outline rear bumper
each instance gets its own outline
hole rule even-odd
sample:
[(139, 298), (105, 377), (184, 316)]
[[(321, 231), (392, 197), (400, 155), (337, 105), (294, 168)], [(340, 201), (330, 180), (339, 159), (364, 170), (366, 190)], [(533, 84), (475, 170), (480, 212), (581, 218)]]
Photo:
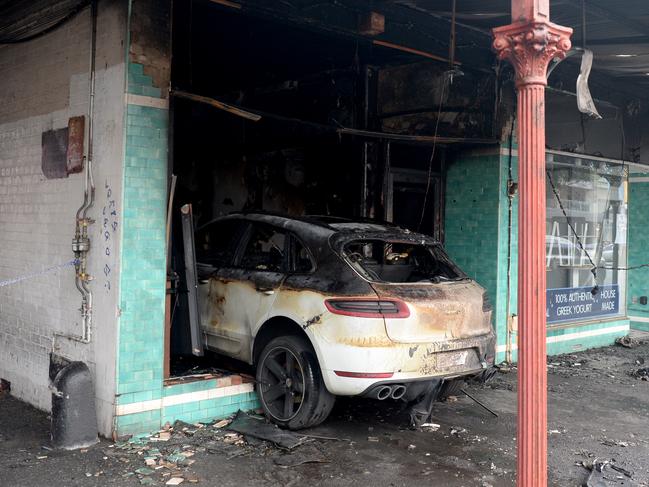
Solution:
[[(450, 378), (472, 376), (494, 365), (495, 349), (495, 334), (491, 333), (469, 338), (439, 342), (416, 344), (407, 344), (395, 343), (390, 346), (372, 347), (360, 347), (328, 342), (314, 344), (319, 359), (325, 385), (332, 394), (341, 395), (360, 395), (379, 383), (406, 383), (437, 378)], [(389, 377), (345, 377), (338, 375), (335, 371), (369, 374), (393, 374)]]

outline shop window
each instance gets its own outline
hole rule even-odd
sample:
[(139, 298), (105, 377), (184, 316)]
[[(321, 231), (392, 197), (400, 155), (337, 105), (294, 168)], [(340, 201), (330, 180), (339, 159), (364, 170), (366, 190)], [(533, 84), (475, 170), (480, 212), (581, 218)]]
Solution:
[[(626, 266), (627, 218), (626, 189), (626, 175), (624, 165), (598, 158), (590, 158), (551, 152), (547, 154), (547, 167), (549, 175), (560, 198), (556, 197), (549, 180), (546, 189), (547, 208), (546, 231), (547, 310), (547, 323), (552, 324), (600, 319), (624, 314), (625, 276), (624, 271), (618, 269)], [(558, 201), (560, 200), (568, 218), (564, 214)], [(591, 272), (597, 267), (595, 275)]]

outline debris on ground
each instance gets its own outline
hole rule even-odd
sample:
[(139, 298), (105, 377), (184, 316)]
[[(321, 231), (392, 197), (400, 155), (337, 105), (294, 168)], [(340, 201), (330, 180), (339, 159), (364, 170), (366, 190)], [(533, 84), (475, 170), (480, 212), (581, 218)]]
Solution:
[(434, 432), (439, 430), (441, 426), (441, 425), (436, 423), (432, 423), (428, 422), (430, 423), (423, 423), (420, 428), (424, 431), (429, 432)]
[(214, 424), (213, 427), (219, 429), (229, 425), (232, 421), (231, 419), (226, 419), (219, 421)]
[(635, 378), (638, 378), (644, 381), (649, 381), (649, 367), (643, 367), (645, 368), (640, 368), (630, 372), (629, 375)]
[(508, 362), (503, 362), (503, 363), (496, 365), (495, 366), (498, 372), (505, 374), (506, 374), (512, 371), (512, 370), (516, 370), (516, 366), (512, 364), (506, 363)]
[(459, 391), (461, 392), (466, 396), (470, 398), (473, 401), (481, 407), (497, 418), (498, 414), (484, 404), (479, 400), (464, 390), (462, 389)]
[(640, 343), (639, 341), (632, 337), (628, 335), (625, 336), (621, 337), (620, 337), (615, 340), (615, 343), (626, 348), (633, 348), (637, 347)]
[(311, 443), (289, 453), (285, 453), (273, 459), (273, 463), (277, 466), (284, 469), (293, 468), (301, 465), (310, 464), (319, 464), (330, 463), (320, 448), (320, 447), (315, 444)]
[(239, 411), (234, 419), (226, 428), (232, 431), (263, 440), (268, 441), (282, 448), (290, 450), (302, 444), (309, 439), (289, 431), (280, 429), (277, 425), (268, 422), (264, 419), (254, 417), (244, 412)]
[(631, 443), (626, 441), (617, 440), (609, 439), (604, 439), (601, 443), (602, 445), (609, 446), (614, 446), (623, 447), (625, 448), (631, 446), (635, 446), (635, 443)]
[[(217, 454), (229, 459), (246, 455), (254, 456), (279, 455), (273, 462), (280, 468), (291, 468), (301, 465), (313, 463), (330, 463), (318, 446), (315, 439), (330, 440), (339, 440), (339, 438), (302, 435), (281, 429), (261, 418), (240, 411), (233, 417), (217, 421), (195, 424), (177, 421), (172, 425), (168, 423), (156, 434), (125, 438), (104, 449), (105, 455), (121, 462), (127, 468), (122, 477), (136, 477), (141, 485), (174, 485), (199, 483), (199, 478), (189, 469), (195, 461), (194, 456), (198, 453)], [(295, 449), (308, 443), (306, 447)]]
[(592, 471), (586, 482), (586, 487), (602, 487), (625, 486), (630, 486), (628, 479), (632, 479), (632, 473), (616, 464), (614, 460), (595, 460), (592, 462), (588, 461), (580, 462), (580, 465)]
[[(180, 421), (176, 421), (173, 426), (167, 423), (157, 434), (134, 437), (117, 442), (104, 451), (106, 458), (111, 457), (123, 463), (125, 467), (131, 467), (122, 475), (126, 477), (136, 475), (141, 485), (157, 485), (161, 482), (170, 485), (177, 485), (186, 481), (194, 483), (199, 479), (187, 469), (195, 462), (192, 458), (197, 451), (206, 452), (207, 448), (203, 445), (217, 442), (225, 442), (225, 435), (217, 430), (217, 435), (209, 434), (215, 430), (208, 431), (204, 425), (187, 423)], [(198, 431), (204, 431), (208, 434), (197, 434)], [(140, 462), (144, 462), (144, 466), (137, 466)]]

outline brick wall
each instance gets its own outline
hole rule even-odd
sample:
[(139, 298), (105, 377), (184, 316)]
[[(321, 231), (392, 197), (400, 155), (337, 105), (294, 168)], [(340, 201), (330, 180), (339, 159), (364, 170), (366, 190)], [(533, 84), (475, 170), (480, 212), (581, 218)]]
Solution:
[[(81, 360), (89, 364), (95, 379), (101, 433), (109, 434), (114, 404), (114, 355), (117, 287), (109, 285), (117, 270), (119, 248), (116, 243), (119, 228), (109, 235), (111, 242), (105, 241), (100, 216), (110, 201), (118, 202), (121, 197), (120, 181), (122, 148), (124, 58), (125, 9), (118, 0), (100, 1), (98, 37), (95, 133), (95, 180), (97, 184), (97, 202), (88, 214), (98, 222), (90, 228), (91, 246), (89, 272), (97, 278), (90, 286), (95, 294), (94, 342), (86, 346), (60, 337), (53, 343), (54, 333), (80, 334), (80, 293), (75, 289), (73, 268), (69, 267), (13, 285), (0, 287), (0, 377), (11, 381), (13, 394), (47, 411), (50, 407), (50, 391), (48, 387), (49, 353), (53, 350), (71, 360)], [(66, 127), (69, 117), (86, 114), (88, 108), (90, 37), (90, 10), (85, 10), (73, 20), (46, 36), (26, 43), (0, 47), (0, 215), (0, 281), (32, 273), (72, 259), (71, 242), (74, 232), (75, 214), (83, 199), (83, 176), (79, 174), (60, 179), (46, 179), (41, 170), (41, 135), (43, 131)], [(104, 269), (110, 269), (109, 275), (104, 276)]]

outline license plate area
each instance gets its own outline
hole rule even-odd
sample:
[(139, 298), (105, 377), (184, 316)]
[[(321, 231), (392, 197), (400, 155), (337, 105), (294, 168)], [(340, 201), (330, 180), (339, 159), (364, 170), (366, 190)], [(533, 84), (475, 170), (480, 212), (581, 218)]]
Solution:
[(459, 350), (461, 351), (444, 352), (437, 354), (437, 365), (439, 369), (444, 369), (458, 367), (466, 365), (469, 353), (469, 350)]

